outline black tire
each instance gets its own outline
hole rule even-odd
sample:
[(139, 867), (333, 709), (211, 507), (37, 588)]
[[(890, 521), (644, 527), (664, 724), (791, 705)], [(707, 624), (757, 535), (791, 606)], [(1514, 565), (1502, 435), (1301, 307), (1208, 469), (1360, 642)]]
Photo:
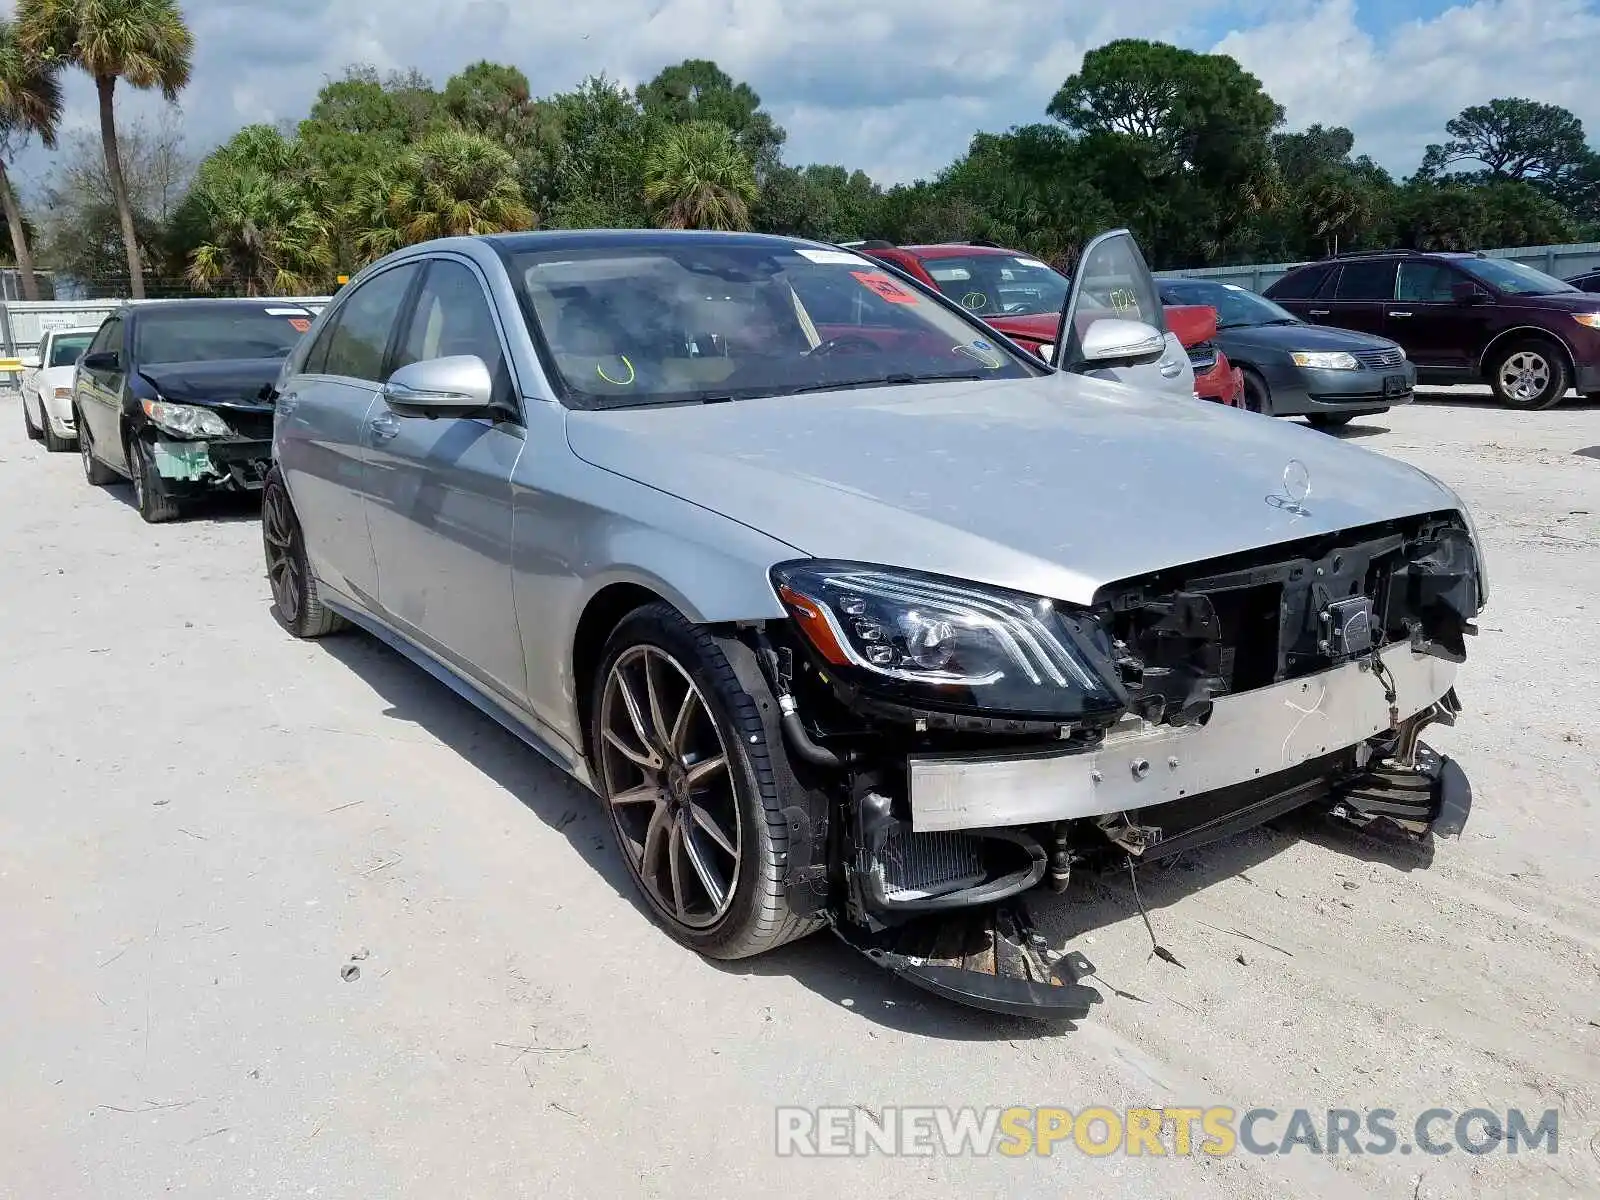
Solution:
[(1342, 427), (1353, 421), (1356, 414), (1309, 414), (1306, 419), (1312, 426), (1322, 429), (1328, 429)]
[(1262, 376), (1251, 367), (1242, 367), (1244, 386), (1244, 407), (1249, 411), (1272, 416), (1271, 396), (1270, 388)]
[[(663, 602), (639, 608), (622, 621), (609, 637), (591, 695), (592, 758), (595, 782), (610, 817), (618, 848), (636, 887), (659, 924), (678, 942), (713, 959), (732, 960), (760, 954), (814, 932), (826, 923), (822, 918), (799, 917), (790, 911), (782, 878), (789, 832), (781, 811), (777, 771), (788, 766), (774, 761), (756, 699), (744, 690), (717, 639)], [(616, 764), (636, 761), (605, 738), (608, 693), (617, 664), (640, 654), (645, 664), (667, 662), (677, 667), (682, 679), (668, 675), (665, 688), (690, 682), (719, 740), (727, 777), (713, 776), (722, 791), (721, 805), (737, 814), (735, 833), (739, 855), (724, 910), (699, 925), (680, 918), (645, 882), (642, 866), (649, 835), (637, 851), (624, 819), (649, 804), (653, 813), (699, 797), (710, 807), (709, 792), (691, 793), (692, 780), (684, 783), (682, 799), (673, 800), (671, 787), (662, 787), (657, 803), (613, 804), (610, 797), (649, 788), (650, 774), (636, 766), (632, 768), (646, 783), (621, 788)], [(707, 856), (704, 840), (698, 853), (671, 833), (663, 832), (669, 868), (675, 854), (687, 855), (677, 861), (695, 869), (695, 858)], [(686, 816), (683, 826), (698, 838), (702, 827)], [(682, 768), (692, 764), (688, 758), (672, 758), (668, 758)], [(683, 700), (666, 701), (678, 713)], [(649, 753), (648, 740), (637, 739)]]
[(136, 508), (145, 522), (155, 524), (168, 522), (177, 518), (180, 511), (178, 501), (168, 493), (145, 445), (136, 434), (128, 438), (128, 457), (131, 479), (134, 487)]
[(25, 395), (19, 395), (27, 438), (31, 441), (39, 441), (42, 435), (42, 430), (34, 424)]
[(1488, 372), (1488, 381), (1496, 397), (1507, 407), (1525, 411), (1535, 411), (1553, 408), (1561, 402), (1570, 384), (1570, 375), (1564, 352), (1550, 342), (1535, 337), (1516, 342), (1498, 352)]
[(82, 418), (82, 414), (78, 411), (75, 415), (75, 422), (78, 432), (79, 452), (86, 480), (91, 486), (103, 487), (117, 481), (118, 477), (115, 471), (101, 461), (94, 455), (92, 437)]
[(303, 532), (280, 472), (275, 465), (266, 477), (262, 500), (263, 546), (276, 619), (295, 637), (303, 639), (320, 638), (344, 628), (346, 621), (322, 603), (317, 582), (306, 555)]
[(56, 453), (63, 453), (73, 449), (72, 441), (56, 435), (49, 421), (49, 415), (46, 411), (43, 415), (42, 437), (47, 452)]

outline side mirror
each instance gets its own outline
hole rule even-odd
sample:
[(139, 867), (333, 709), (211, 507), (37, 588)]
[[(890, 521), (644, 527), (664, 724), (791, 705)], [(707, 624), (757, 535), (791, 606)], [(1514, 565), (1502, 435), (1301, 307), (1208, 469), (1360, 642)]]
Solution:
[(381, 391), (391, 411), (402, 417), (455, 417), (477, 414), (490, 407), (492, 402), (493, 382), (486, 363), (476, 355), (458, 355), (420, 361), (401, 368), (394, 373)]
[(1082, 358), (1086, 366), (1102, 366), (1120, 364), (1131, 364), (1160, 357), (1166, 349), (1165, 339), (1158, 329), (1141, 321), (1118, 318), (1101, 318), (1093, 321), (1082, 336)]
[(1491, 297), (1482, 287), (1475, 283), (1468, 281), (1459, 281), (1451, 284), (1451, 295), (1454, 303), (1471, 305), (1487, 302)]
[(38, 354), (21, 355), (19, 361), (24, 369), (35, 369), (41, 367), (41, 359)]
[(113, 351), (101, 351), (92, 353), (86, 353), (79, 361), (79, 365), (91, 371), (114, 371), (119, 370), (121, 365), (119, 355)]

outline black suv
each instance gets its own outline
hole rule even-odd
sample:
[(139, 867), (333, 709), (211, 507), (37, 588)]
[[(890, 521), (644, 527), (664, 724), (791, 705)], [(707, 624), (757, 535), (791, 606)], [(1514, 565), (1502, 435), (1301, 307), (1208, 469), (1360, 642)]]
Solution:
[(1400, 250), (1345, 255), (1297, 268), (1270, 286), (1264, 294), (1294, 314), (1315, 323), (1381, 335), (1399, 343), (1416, 366), (1420, 382), (1447, 383), (1486, 381), (1504, 404), (1520, 409), (1541, 409), (1556, 406), (1571, 386), (1591, 398), (1600, 394), (1600, 300), (1574, 286), (1512, 260), (1471, 253), (1433, 253)]

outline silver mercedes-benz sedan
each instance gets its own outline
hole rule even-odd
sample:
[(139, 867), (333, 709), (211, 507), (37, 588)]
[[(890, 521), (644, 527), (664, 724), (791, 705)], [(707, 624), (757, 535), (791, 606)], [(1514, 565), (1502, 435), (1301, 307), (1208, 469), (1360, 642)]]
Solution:
[(1087, 1011), (1089, 963), (1040, 936), (1021, 897), (1098, 866), (1130, 870), (1305, 805), (1421, 838), (1460, 832), (1471, 798), (1463, 772), (1418, 741), (1427, 724), (1457, 717), (1453, 678), (1488, 590), (1477, 535), (1456, 493), (1424, 472), (1303, 427), (1142, 387), (1141, 373), (1165, 354), (1157, 288), (1126, 233), (1085, 255), (1049, 363), (1011, 344), (931, 289), (846, 249), (780, 237), (664, 231), (576, 231), (443, 240), (404, 249), (366, 268), (334, 299), (283, 367), (263, 516), (267, 568), (278, 618), (298, 637), (320, 637), (349, 622), (388, 642), (599, 794), (646, 906), (683, 944), (720, 959), (757, 954), (828, 924), (875, 961), (932, 990), (987, 1008), (1048, 1015)]

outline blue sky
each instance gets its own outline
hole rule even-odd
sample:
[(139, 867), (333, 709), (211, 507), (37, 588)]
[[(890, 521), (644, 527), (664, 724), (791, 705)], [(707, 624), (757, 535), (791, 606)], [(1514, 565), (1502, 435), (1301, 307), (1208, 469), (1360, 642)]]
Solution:
[[(1041, 119), (1048, 99), (1089, 47), (1119, 36), (1151, 37), (1235, 55), (1286, 108), (1291, 129), (1318, 122), (1354, 128), (1358, 147), (1398, 174), (1408, 173), (1458, 109), (1497, 96), (1522, 95), (1567, 105), (1583, 117), (1600, 145), (1600, 88), (1594, 85), (1596, 48), (1600, 46), (1600, 0), (1113, 0), (612, 0), (577, 7), (568, 0), (249, 0), (189, 0), (183, 6), (197, 37), (196, 76), (182, 103), (189, 150), (201, 153), (245, 123), (302, 118), (320, 84), (360, 60), (388, 69), (416, 66), (440, 82), (466, 63), (484, 57), (519, 65), (540, 94), (570, 88), (587, 74), (603, 71), (631, 86), (685, 56), (709, 57), (756, 88), (790, 136), (786, 158), (860, 166), (887, 183), (931, 174), (963, 150), (973, 131)], [(72, 79), (69, 128), (93, 129), (93, 92), (84, 80)], [(17, 164), (25, 190), (48, 170), (48, 157), (34, 149)], [(156, 112), (154, 97), (134, 97), (129, 116)]]

